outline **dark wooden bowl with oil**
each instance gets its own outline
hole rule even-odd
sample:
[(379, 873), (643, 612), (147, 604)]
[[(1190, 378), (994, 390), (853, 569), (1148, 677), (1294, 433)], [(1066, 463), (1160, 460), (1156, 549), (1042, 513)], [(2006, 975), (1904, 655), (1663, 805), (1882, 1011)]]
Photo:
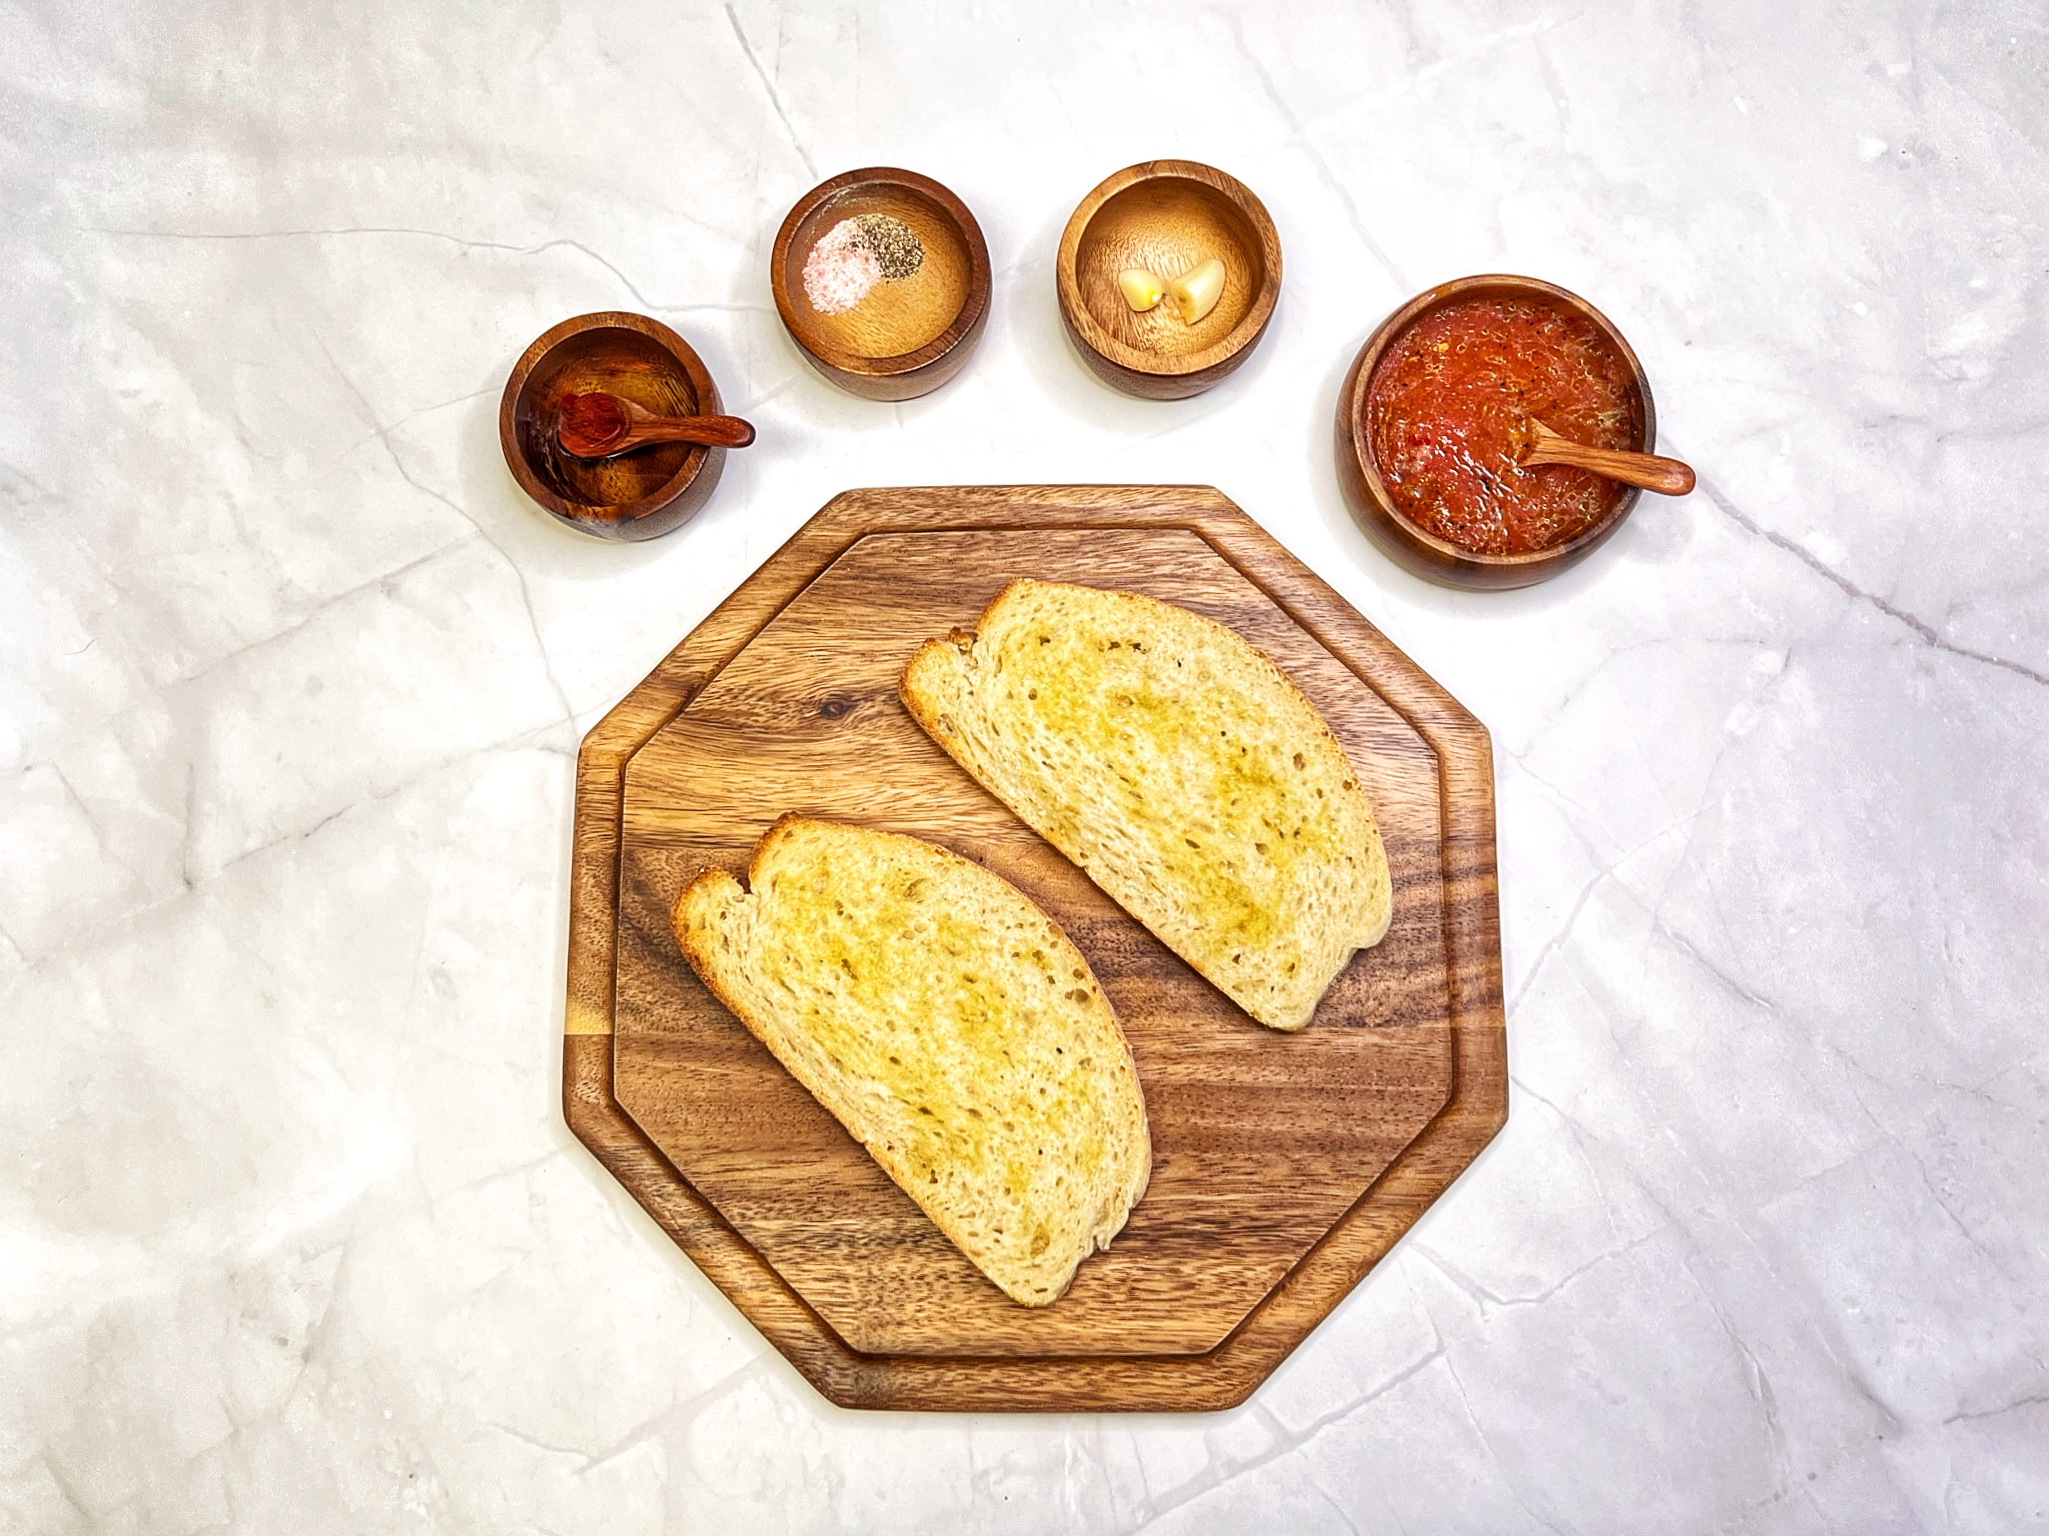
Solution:
[[(806, 360), (825, 378), (854, 394), (876, 401), (902, 401), (931, 393), (959, 373), (975, 350), (987, 321), (993, 280), (986, 241), (973, 213), (949, 189), (929, 177), (898, 168), (876, 167), (844, 172), (809, 190), (791, 209), (777, 234), (770, 260), (771, 289), (781, 321)], [(813, 305), (804, 281), (805, 265), (821, 239), (842, 220), (880, 213), (900, 221), (917, 239), (922, 255), (916, 271), (903, 281), (880, 284), (851, 309), (830, 314)]]
[(1443, 585), (1472, 590), (1495, 590), (1527, 586), (1559, 574), (1582, 561), (1616, 533), (1640, 499), (1641, 491), (1625, 486), (1604, 518), (1564, 542), (1526, 553), (1488, 554), (1465, 549), (1418, 525), (1399, 508), (1387, 490), (1373, 451), (1366, 409), (1375, 369), (1391, 347), (1426, 314), (1457, 301), (1488, 297), (1533, 300), (1586, 319), (1625, 361), (1640, 408), (1641, 433), (1628, 448), (1645, 454), (1654, 451), (1657, 422), (1649, 380), (1639, 360), (1619, 330), (1595, 307), (1571, 291), (1537, 279), (1509, 274), (1485, 274), (1450, 281), (1419, 294), (1384, 320), (1357, 354), (1338, 397), (1335, 425), (1336, 463), (1341, 484), (1360, 526), (1384, 553), (1413, 573)]
[[(1194, 161), (1158, 159), (1115, 172), (1081, 200), (1065, 227), (1057, 255), (1056, 278), (1062, 319), (1084, 363), (1102, 380), (1131, 395), (1160, 400), (1184, 398), (1208, 390), (1242, 365), (1264, 335), (1277, 303), (1283, 273), (1278, 233), (1263, 204), (1242, 182), (1222, 171)], [(1163, 305), (1143, 313), (1134, 311), (1119, 290), (1119, 273), (1138, 266), (1170, 279), (1211, 258), (1224, 262), (1225, 288), (1212, 312), (1191, 326), (1177, 318)]]
[(599, 460), (582, 460), (560, 447), (555, 435), (566, 399), (585, 390), (608, 390), (660, 415), (718, 414), (722, 409), (716, 386), (700, 357), (682, 337), (661, 322), (630, 312), (595, 312), (561, 322), (536, 339), (514, 366), (501, 400), (500, 437), (508, 468), (529, 496), (559, 521), (586, 534), (614, 540), (644, 540), (671, 531), (694, 515), (710, 496), (722, 473), (727, 449), (667, 442)]

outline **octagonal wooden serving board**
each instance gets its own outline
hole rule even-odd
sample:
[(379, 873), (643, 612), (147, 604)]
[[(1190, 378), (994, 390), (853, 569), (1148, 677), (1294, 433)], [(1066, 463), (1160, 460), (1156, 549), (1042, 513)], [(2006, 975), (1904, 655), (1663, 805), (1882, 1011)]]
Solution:
[[(1483, 728), (1372, 627), (1216, 491), (1186, 486), (869, 489), (836, 497), (586, 738), (579, 765), (565, 1088), (571, 1126), (747, 1315), (831, 1399), (852, 1406), (986, 1409), (1217, 1408), (1243, 1399), (1475, 1155), (1506, 1116), (1489, 743)], [(849, 1136), (704, 989), (680, 957), (667, 918), (677, 892), (708, 864), (743, 871), (755, 839), (788, 810), (924, 836), (986, 864), (1038, 901), (1088, 955), (1132, 1045), (1152, 1124), (1153, 1180), (1122, 1234), (1051, 1308), (1019, 1308), (981, 1277)], [(1286, 1036), (1257, 1025), (1156, 941), (927, 740), (896, 699), (900, 669), (920, 639), (971, 623), (1006, 582), (1022, 575), (1142, 591), (1226, 622), (1276, 660), (1331, 723), (1374, 803), (1395, 879), (1390, 936), (1340, 974), (1306, 1032)]]

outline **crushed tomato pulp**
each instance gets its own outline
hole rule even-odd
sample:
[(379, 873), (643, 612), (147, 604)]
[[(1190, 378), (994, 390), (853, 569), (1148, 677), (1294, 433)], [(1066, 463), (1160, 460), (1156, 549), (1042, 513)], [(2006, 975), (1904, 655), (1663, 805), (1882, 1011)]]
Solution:
[(1520, 465), (1531, 417), (1575, 443), (1624, 451), (1638, 449), (1642, 428), (1640, 401), (1628, 361), (1588, 319), (1539, 300), (1474, 296), (1427, 312), (1391, 343), (1373, 371), (1364, 408), (1371, 451), (1388, 495), (1411, 522), (1464, 550), (1488, 554), (1530, 553), (1567, 541), (1604, 520), (1627, 490), (1621, 484), (1573, 467)]

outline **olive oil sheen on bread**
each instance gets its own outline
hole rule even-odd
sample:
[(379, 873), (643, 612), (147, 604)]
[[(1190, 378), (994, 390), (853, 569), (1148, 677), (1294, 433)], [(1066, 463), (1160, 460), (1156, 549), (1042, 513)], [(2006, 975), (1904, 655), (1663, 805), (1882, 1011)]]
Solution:
[(1008, 585), (969, 631), (925, 642), (904, 671), (901, 696), (918, 723), (967, 771), (1091, 877), (1108, 895), (1255, 1019), (1278, 1030), (1300, 1030), (1354, 951), (1377, 944), (1389, 929), (1392, 895), (1388, 865), (1371, 806), (1344, 751), (1309, 701), (1268, 658), (1231, 630), (1185, 609), (1137, 594), (1021, 579)]

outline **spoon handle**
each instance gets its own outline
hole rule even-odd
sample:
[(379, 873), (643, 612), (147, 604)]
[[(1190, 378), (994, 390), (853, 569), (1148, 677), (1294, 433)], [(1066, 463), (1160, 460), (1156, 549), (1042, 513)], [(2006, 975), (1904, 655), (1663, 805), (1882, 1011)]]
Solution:
[(1574, 443), (1532, 421), (1532, 443), (1521, 461), (1528, 465), (1557, 464), (1581, 468), (1614, 480), (1665, 495), (1678, 496), (1690, 493), (1695, 487), (1695, 472), (1682, 461), (1663, 456), (1594, 448)]
[(652, 418), (635, 424), (622, 440), (622, 448), (656, 442), (675, 441), (741, 449), (751, 444), (755, 437), (754, 427), (742, 418), (725, 415)]

